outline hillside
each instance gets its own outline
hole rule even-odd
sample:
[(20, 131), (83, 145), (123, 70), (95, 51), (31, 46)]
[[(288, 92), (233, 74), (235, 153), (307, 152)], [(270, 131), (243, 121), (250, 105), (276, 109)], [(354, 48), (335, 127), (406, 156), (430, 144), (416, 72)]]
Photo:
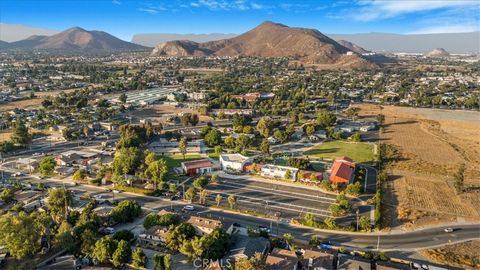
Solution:
[(450, 54), (445, 49), (441, 48), (436, 48), (426, 54), (429, 57), (448, 57)]
[(11, 47), (15, 48), (28, 49), (60, 50), (67, 51), (98, 52), (123, 51), (145, 51), (149, 48), (143, 46), (121, 40), (105, 32), (99, 31), (88, 31), (79, 27), (75, 27), (51, 36), (32, 36), (24, 40), (11, 43)]
[(361, 54), (369, 53), (371, 51), (366, 50), (363, 48), (351, 42), (344, 40), (337, 40), (337, 42), (341, 45), (354, 52)]
[(191, 41), (179, 40), (162, 43), (153, 50), (151, 56), (202, 56), (206, 55), (227, 56), (248, 56), (271, 57), (291, 57), (306, 64), (333, 67), (362, 68), (368, 68), (375, 67), (376, 65), (357, 54), (347, 54), (350, 50), (346, 48), (317, 30), (311, 29), (289, 27), (284, 25), (267, 21), (247, 32), (233, 38), (201, 43)]
[(164, 33), (141, 33), (139, 34), (135, 34), (132, 38), (131, 42), (145, 46), (150, 47), (154, 47), (162, 43), (169, 41), (178, 40), (188, 40), (196, 42), (205, 42), (224, 39), (231, 38), (236, 36), (236, 34), (210, 33), (212, 34), (186, 34)]

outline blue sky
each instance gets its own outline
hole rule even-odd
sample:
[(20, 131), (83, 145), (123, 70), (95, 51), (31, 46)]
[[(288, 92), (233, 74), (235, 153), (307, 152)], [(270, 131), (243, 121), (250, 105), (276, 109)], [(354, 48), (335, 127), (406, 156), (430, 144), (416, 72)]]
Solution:
[(278, 22), (291, 26), (315, 28), (325, 33), (359, 33), (370, 32), (415, 33), (464, 32), (479, 31), (480, 0), (454, 1), (414, 0), (353, 0), (349, 1), (317, 0), (300, 0), (294, 1), (274, 0), (163, 0), (153, 1), (101, 0), (80, 1), (74, 0), (1, 0), (0, 5), (0, 22), (11, 23), (61, 30), (74, 26), (80, 26), (88, 30), (102, 30), (129, 41), (134, 33), (242, 33), (267, 20)]

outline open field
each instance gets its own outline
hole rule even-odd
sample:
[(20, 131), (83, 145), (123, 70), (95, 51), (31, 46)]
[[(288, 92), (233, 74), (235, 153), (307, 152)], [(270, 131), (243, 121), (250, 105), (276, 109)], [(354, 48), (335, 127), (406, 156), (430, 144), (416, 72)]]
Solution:
[(480, 269), (480, 240), (473, 240), (464, 243), (449, 245), (440, 248), (424, 250), (419, 252), (422, 256), (424, 256), (433, 261), (455, 267), (461, 267), (465, 269)]
[(162, 156), (160, 158), (165, 160), (169, 169), (170, 168), (180, 167), (182, 162), (187, 161), (202, 159), (201, 155), (193, 154), (191, 155), (185, 155), (185, 160), (182, 155), (178, 155)]
[(159, 118), (160, 122), (166, 123), (166, 119), (160, 119), (164, 115), (178, 115), (181, 113), (194, 113), (199, 115), (199, 120), (206, 122), (214, 120), (210, 116), (200, 115), (197, 111), (188, 108), (176, 107), (174, 105), (166, 104), (153, 104), (155, 105), (150, 105), (145, 108), (140, 109), (133, 112), (132, 111), (132, 115), (138, 118)]
[(364, 143), (360, 143), (341, 141), (331, 141), (322, 143), (307, 151), (303, 154), (311, 157), (332, 160), (340, 156), (347, 156), (351, 158), (356, 162), (370, 162), (374, 160), (374, 147), (372, 144)]
[(480, 161), (479, 145), (480, 134), (476, 135), (480, 130), (480, 113), (468, 111), (455, 111), (435, 110), (361, 104), (360, 117), (376, 115), (380, 113), (385, 114), (384, 132), (379, 136), (382, 142), (396, 145), (401, 153), (401, 160), (394, 164), (388, 171), (391, 176), (391, 180), (388, 184), (386, 203), (391, 208), (390, 225), (395, 226), (401, 225), (409, 227), (445, 222), (454, 222), (458, 220), (480, 220), (480, 202), (478, 193), (470, 193), (456, 194), (453, 182), (453, 175), (462, 163), (466, 164), (465, 185), (480, 186), (480, 169), (478, 165)]
[(61, 92), (71, 92), (75, 90), (76, 89), (67, 89), (65, 90), (52, 91), (40, 92), (35, 92), (35, 98), (16, 101), (0, 104), (0, 112), (3, 112), (12, 110), (16, 108), (24, 108), (22, 109), (40, 107), (43, 100), (46, 96), (55, 96), (59, 94)]

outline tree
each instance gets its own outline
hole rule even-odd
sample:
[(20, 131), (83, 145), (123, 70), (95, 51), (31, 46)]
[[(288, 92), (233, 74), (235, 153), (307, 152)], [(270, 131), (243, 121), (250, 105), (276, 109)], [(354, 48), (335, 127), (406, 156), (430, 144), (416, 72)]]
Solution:
[(123, 104), (125, 104), (127, 100), (127, 95), (124, 93), (122, 93), (119, 97), (119, 101)]
[(193, 187), (198, 190), (202, 190), (208, 183), (208, 179), (202, 176), (195, 179), (192, 184)]
[(142, 152), (138, 148), (134, 147), (130, 147), (128, 148), (121, 148), (116, 151), (112, 166), (114, 174), (119, 175), (124, 175), (133, 173), (140, 165), (142, 160)]
[(21, 145), (24, 146), (29, 144), (31, 140), (31, 136), (28, 132), (28, 128), (26, 127), (24, 122), (21, 118), (17, 118), (13, 123), (12, 128), (11, 141), (15, 144)]
[(217, 207), (219, 207), (221, 203), (223, 198), (222, 195), (218, 194), (217, 194), (215, 198), (216, 203)]
[(148, 153), (145, 157), (144, 162), (147, 167), (153, 162), (158, 160), (158, 158), (156, 154), (152, 152), (148, 152)]
[(63, 217), (66, 219), (68, 208), (71, 205), (73, 198), (70, 190), (60, 188), (56, 189), (49, 189), (48, 194), (48, 199), (47, 204), (48, 208), (54, 217), (58, 218)]
[(334, 114), (327, 111), (328, 110), (322, 109), (318, 111), (316, 115), (316, 124), (323, 128), (332, 126), (336, 121), (336, 118)]
[(287, 141), (288, 137), (287, 133), (281, 130), (276, 130), (273, 134), (273, 136), (274, 138), (282, 143), (285, 143), (283, 142)]
[(111, 210), (111, 214), (110, 215), (112, 219), (116, 222), (122, 222), (120, 223), (130, 222), (132, 221), (141, 214), (141, 208), (138, 202), (133, 200), (126, 200), (122, 201), (116, 206)]
[(14, 197), (14, 195), (13, 191), (9, 188), (5, 188), (1, 193), (0, 195), (0, 199), (4, 201), (5, 203), (9, 203), (13, 201)]
[(194, 251), (195, 256), (203, 259), (214, 260), (220, 259), (225, 253), (227, 251), (230, 244), (230, 235), (226, 233), (224, 229), (220, 228), (215, 228), (212, 232), (208, 234), (204, 234), (201, 238), (194, 239), (192, 242), (192, 246)]
[(218, 173), (213, 173), (215, 174), (212, 174), (210, 182), (213, 183), (218, 183), (219, 177)]
[(331, 217), (328, 217), (324, 219), (324, 225), (329, 229), (335, 229), (337, 225), (336, 226), (336, 222), (335, 219)]
[(115, 233), (113, 236), (113, 239), (119, 241), (123, 240), (129, 243), (133, 242), (133, 241), (135, 238), (134, 234), (131, 231), (124, 229), (116, 232)]
[(270, 145), (267, 139), (263, 139), (261, 144), (260, 147), (260, 151), (264, 154), (269, 155), (270, 153)]
[(305, 130), (306, 134), (310, 136), (311, 135), (315, 134), (315, 126), (311, 125), (308, 125)]
[(236, 145), (238, 149), (239, 152), (243, 152), (249, 147), (251, 142), (249, 137), (246, 135), (243, 134), (239, 136), (236, 141)]
[(358, 115), (359, 109), (360, 108), (353, 107), (349, 107), (345, 112), (346, 116), (353, 119), (354, 121)]
[(113, 238), (109, 236), (106, 236), (96, 241), (95, 245), (93, 249), (92, 257), (98, 261), (100, 263), (108, 263), (112, 257), (113, 253), (116, 251), (117, 247), (117, 242)]
[(305, 226), (316, 227), (318, 226), (315, 215), (311, 214), (312, 213), (307, 213), (304, 218), (303, 221), (303, 223)]
[(188, 188), (184, 195), (185, 195), (185, 199), (189, 200), (192, 204), (194, 200), (196, 195), (196, 189), (193, 187), (189, 187), (191, 188)]
[(189, 122), (192, 126), (196, 126), (198, 124), (199, 120), (199, 118), (197, 114), (192, 114), (189, 120)]
[(292, 172), (291, 171), (287, 169), (285, 173), (284, 178), (288, 180), (291, 180), (292, 176)]
[(232, 209), (236, 206), (237, 202), (237, 200), (235, 196), (233, 195), (229, 195), (227, 199), (228, 203), (229, 204), (231, 209)]
[(134, 267), (139, 268), (145, 268), (147, 263), (147, 257), (143, 251), (140, 247), (138, 247), (134, 249), (132, 253), (132, 263)]
[(361, 140), (361, 134), (357, 132), (355, 133), (350, 137), (352, 141), (356, 142), (360, 142)]
[(164, 159), (160, 159), (149, 164), (145, 173), (145, 175), (151, 179), (151, 180), (155, 185), (155, 189), (159, 188), (158, 187), (158, 184), (164, 181), (164, 178), (168, 171), (167, 163)]
[(360, 229), (366, 231), (370, 230), (370, 218), (367, 217), (367, 216), (364, 216), (360, 217), (359, 221), (359, 225)]
[(235, 262), (233, 269), (234, 270), (254, 270), (252, 269), (259, 270), (266, 270), (270, 268), (268, 266), (263, 258), (263, 254), (262, 254), (258, 252), (256, 254), (249, 259), (245, 258), (243, 258)]
[(177, 192), (178, 188), (176, 184), (174, 183), (170, 183), (169, 186), (169, 192), (173, 193)]
[(118, 267), (130, 261), (132, 251), (131, 250), (130, 244), (126, 241), (122, 240), (118, 242), (118, 245), (115, 251), (112, 256), (112, 260), (114, 267)]
[(55, 160), (52, 156), (48, 156), (41, 159), (39, 163), (39, 168), (40, 174), (44, 176), (51, 176), (55, 168), (56, 164)]
[(230, 149), (235, 148), (235, 141), (234, 137), (233, 137), (230, 135), (228, 136), (224, 139), (224, 143), (228, 149), (229, 147)]
[(9, 251), (10, 255), (19, 260), (34, 254), (37, 250), (40, 237), (39, 231), (35, 228), (33, 217), (28, 215), (22, 212), (15, 216), (9, 213), (8, 213), (0, 217), (0, 245), (4, 246)]
[(454, 175), (454, 185), (457, 191), (463, 191), (464, 187), (464, 184), (465, 164), (461, 164), (457, 171)]
[(360, 194), (361, 190), (361, 184), (358, 180), (357, 182), (353, 183), (347, 185), (345, 191), (346, 193), (352, 195), (356, 195)]
[(70, 224), (66, 221), (63, 221), (60, 225), (58, 229), (58, 231), (54, 238), (54, 245), (57, 249), (61, 249), (65, 248), (70, 252), (74, 251), (75, 243), (72, 233), (72, 228)]
[(185, 113), (181, 116), (180, 120), (183, 125), (186, 126), (190, 123), (191, 114), (189, 113)]
[(265, 138), (268, 138), (270, 135), (271, 129), (273, 125), (273, 123), (270, 117), (262, 117), (258, 122), (256, 126), (257, 131)]
[(292, 234), (290, 233), (285, 233), (283, 236), (283, 238), (286, 242), (290, 249), (293, 251), (297, 248), (296, 247), (294, 243), (294, 238)]
[(154, 226), (164, 226), (168, 227), (169, 226), (178, 224), (178, 219), (176, 215), (168, 213), (162, 215), (154, 214), (156, 213), (152, 213), (148, 215), (147, 215), (144, 221), (143, 225), (145, 229), (148, 229)]
[(185, 223), (181, 223), (180, 225), (170, 228), (167, 233), (165, 238), (165, 242), (168, 248), (172, 250), (178, 250), (185, 241), (192, 239), (195, 235), (196, 234), (195, 229), (191, 224)]
[(206, 189), (202, 189), (199, 193), (200, 203), (206, 205), (208, 196), (208, 191)]
[(95, 234), (92, 230), (88, 229), (85, 229), (81, 235), (81, 253), (85, 255), (89, 255), (92, 254), (94, 247), (94, 246), (96, 242), (96, 238)]
[(213, 147), (220, 144), (221, 142), (221, 134), (217, 129), (213, 128), (211, 128), (205, 136), (204, 139), (205, 142), (208, 146)]
[(321, 239), (317, 236), (319, 235), (312, 235), (310, 240), (309, 241), (309, 245), (313, 247), (316, 247), (321, 244)]
[(183, 155), (183, 159), (185, 160), (185, 156), (187, 152), (187, 145), (188, 147), (187, 139), (184, 137), (182, 137), (179, 143), (179, 150), (182, 155)]
[(86, 173), (83, 169), (79, 169), (73, 174), (72, 179), (75, 181), (81, 181), (85, 179), (86, 177)]

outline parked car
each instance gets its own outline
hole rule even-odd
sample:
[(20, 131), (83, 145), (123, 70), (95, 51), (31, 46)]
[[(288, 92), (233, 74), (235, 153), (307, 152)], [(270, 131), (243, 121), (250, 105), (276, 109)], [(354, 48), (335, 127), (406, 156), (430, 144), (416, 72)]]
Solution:
[(270, 233), (270, 228), (267, 227), (262, 225), (259, 225), (259, 229), (261, 232), (265, 232)]
[(183, 210), (192, 211), (195, 209), (193, 205), (187, 205), (183, 207)]
[(115, 229), (111, 227), (102, 227), (104, 228), (100, 228), (99, 231), (100, 234), (107, 235), (113, 234), (115, 233)]
[(454, 231), (454, 229), (452, 228), (446, 228), (443, 230), (447, 233), (455, 232)]

